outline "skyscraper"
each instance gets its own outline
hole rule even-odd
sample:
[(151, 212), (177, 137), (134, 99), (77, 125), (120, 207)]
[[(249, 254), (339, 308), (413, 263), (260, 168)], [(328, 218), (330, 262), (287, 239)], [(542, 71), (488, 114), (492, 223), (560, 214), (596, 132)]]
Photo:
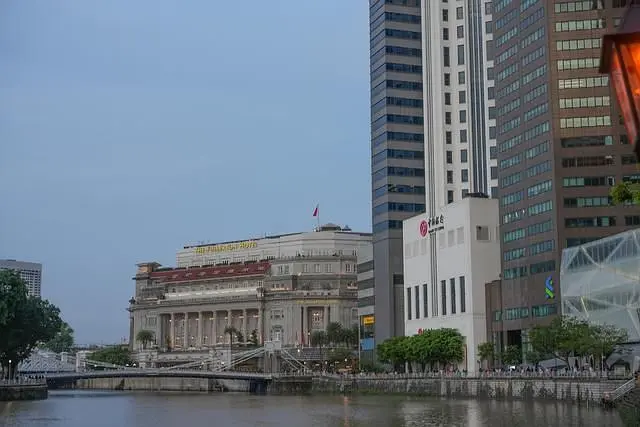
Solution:
[(7, 270), (13, 270), (18, 272), (20, 276), (26, 284), (30, 295), (40, 297), (41, 295), (41, 286), (42, 264), (38, 263), (19, 261), (7, 259), (3, 260), (0, 260), (0, 270), (6, 269)]
[[(625, 206), (611, 206), (610, 187), (621, 180), (640, 181), (631, 147), (627, 139), (607, 77), (598, 72), (602, 36), (617, 26), (629, 0), (582, 0), (578, 1), (500, 0), (493, 2), (494, 40), (489, 48), (495, 50), (494, 70), (497, 120), (500, 208), (502, 231), (502, 278), (491, 299), (500, 303), (495, 305), (490, 328), (499, 345), (518, 345), (527, 341), (527, 330), (537, 324), (548, 322), (559, 310), (559, 272), (561, 250), (640, 225), (640, 208)], [(551, 297), (545, 293), (546, 284), (552, 286), (556, 293)]]
[(424, 42), (423, 65), (426, 167), (427, 213), (434, 216), (442, 206), (464, 198), (468, 193), (480, 193), (497, 197), (497, 178), (498, 174), (496, 155), (494, 91), (490, 52), (485, 47), (492, 37), (490, 7), (482, 0), (455, 1), (447, 2), (424, 0), (422, 10)]
[(402, 335), (404, 331), (403, 304), (403, 271), (402, 220), (425, 210), (425, 186), (422, 75), (422, 45), (420, 0), (370, 0), (370, 68), (371, 90), (372, 209), (374, 265), (375, 336), (377, 343), (393, 335)]

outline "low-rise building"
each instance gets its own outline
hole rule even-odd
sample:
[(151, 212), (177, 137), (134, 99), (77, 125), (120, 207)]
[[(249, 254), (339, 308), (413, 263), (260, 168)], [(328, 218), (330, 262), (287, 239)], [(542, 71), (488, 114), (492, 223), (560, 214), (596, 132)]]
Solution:
[(430, 215), (422, 214), (403, 221), (405, 313), (405, 330), (407, 335), (418, 334), (427, 329), (452, 328), (459, 330), (465, 339), (466, 357), (457, 367), (474, 373), (479, 367), (477, 352), (478, 345), (487, 341), (486, 331), (485, 284), (498, 278), (500, 273), (500, 252), (498, 206), (498, 200), (481, 197), (468, 197), (460, 201), (449, 204)]
[[(273, 256), (256, 260), (232, 261), (225, 259), (213, 265), (194, 265), (165, 268), (154, 262), (138, 264), (135, 295), (130, 302), (130, 341), (132, 348), (139, 348), (142, 344), (135, 341), (140, 330), (150, 330), (154, 335), (154, 345), (160, 349), (183, 350), (205, 349), (229, 343), (231, 338), (236, 342), (238, 337), (247, 342), (252, 341), (252, 335), (259, 341), (278, 340), (285, 346), (309, 345), (312, 332), (324, 330), (330, 322), (337, 322), (348, 328), (357, 324), (357, 251), (367, 247), (367, 233), (355, 233), (330, 226), (313, 232), (296, 234), (307, 244), (307, 252)], [(348, 246), (343, 236), (336, 238), (344, 243), (335, 243), (333, 252), (313, 247), (310, 243), (315, 238), (325, 249), (330, 236), (357, 234)], [(232, 260), (236, 249), (247, 254), (247, 244), (225, 248)], [(288, 238), (288, 244), (294, 248), (297, 244)]]

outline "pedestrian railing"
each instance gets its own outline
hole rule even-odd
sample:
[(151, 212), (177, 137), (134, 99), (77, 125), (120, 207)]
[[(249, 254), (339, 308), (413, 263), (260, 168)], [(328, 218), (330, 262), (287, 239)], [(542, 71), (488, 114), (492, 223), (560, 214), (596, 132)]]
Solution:
[(35, 379), (31, 378), (18, 378), (16, 379), (0, 379), (0, 387), (20, 386), (25, 385), (41, 385), (46, 384), (46, 380), (42, 378)]
[(623, 397), (628, 393), (633, 390), (636, 386), (636, 380), (635, 378), (626, 382), (622, 385), (611, 392), (605, 394), (605, 399), (609, 402), (614, 402)]
[(423, 373), (411, 373), (407, 374), (383, 373), (378, 374), (372, 373), (350, 374), (314, 373), (314, 375), (327, 378), (341, 379), (352, 378), (393, 380), (410, 379), (440, 379), (444, 378), (453, 379), (459, 378), (460, 379), (573, 379), (596, 380), (624, 380), (630, 377), (627, 375), (621, 376), (606, 372), (592, 371), (580, 372), (486, 372), (474, 374), (468, 374), (452, 372), (447, 372), (435, 373), (431, 372)]

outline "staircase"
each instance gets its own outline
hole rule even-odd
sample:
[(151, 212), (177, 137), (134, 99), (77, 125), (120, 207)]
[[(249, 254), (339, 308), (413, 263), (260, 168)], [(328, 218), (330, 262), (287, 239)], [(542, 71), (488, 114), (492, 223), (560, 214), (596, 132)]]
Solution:
[(640, 426), (640, 380), (634, 378), (616, 389), (612, 392), (605, 395), (603, 401), (604, 405), (608, 407), (615, 407), (619, 414), (624, 426), (627, 427), (636, 427)]

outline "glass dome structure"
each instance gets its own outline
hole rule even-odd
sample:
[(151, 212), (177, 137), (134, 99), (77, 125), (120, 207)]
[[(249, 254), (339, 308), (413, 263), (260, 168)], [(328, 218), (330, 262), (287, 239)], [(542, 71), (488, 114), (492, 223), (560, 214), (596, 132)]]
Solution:
[(640, 229), (635, 229), (581, 245), (565, 249), (562, 254), (560, 280), (562, 311), (564, 315), (574, 316), (593, 323), (610, 325), (627, 330), (630, 342), (640, 342)]

